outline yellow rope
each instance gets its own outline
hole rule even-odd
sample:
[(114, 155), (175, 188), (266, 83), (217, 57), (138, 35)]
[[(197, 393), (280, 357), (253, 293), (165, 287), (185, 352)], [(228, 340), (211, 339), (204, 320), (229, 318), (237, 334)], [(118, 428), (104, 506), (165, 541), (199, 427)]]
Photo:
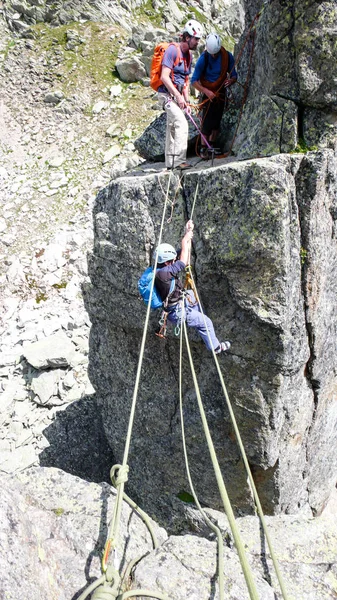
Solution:
[[(263, 511), (249, 464), (235, 417), (222, 374), (214, 349), (212, 347), (212, 352), (216, 367), (228, 408), (233, 425), (235, 433), (247, 474), (250, 488), (252, 492), (255, 505), (257, 509), (268, 545), (271, 557), (282, 594), (284, 600), (289, 600), (284, 582), (272, 544), (269, 534)], [(211, 348), (212, 346), (212, 342), (205, 320), (205, 316), (199, 297), (191, 268), (189, 267), (188, 275), (192, 281), (192, 289), (197, 292), (196, 296), (198, 300), (201, 312), (203, 316), (206, 329)], [(192, 219), (197, 197), (199, 185), (199, 178), (198, 178), (192, 207), (190, 215), (190, 219)]]
[[(218, 556), (218, 567), (219, 589), (219, 594), (220, 600), (224, 600), (224, 564), (223, 541), (222, 535), (220, 530), (209, 518), (201, 506), (194, 488), (190, 471), (186, 443), (184, 423), (183, 405), (182, 382), (182, 335), (183, 329), (181, 326), (180, 331), (180, 342), (179, 365), (179, 397), (180, 413), (182, 437), (183, 448), (185, 460), (185, 465), (190, 488), (196, 505), (205, 521), (217, 536)], [(183, 302), (182, 309), (182, 321), (184, 321), (185, 306)]]
[[(133, 394), (128, 427), (124, 450), (123, 461), (121, 465), (114, 465), (111, 470), (111, 478), (117, 489), (117, 493), (111, 521), (102, 559), (102, 570), (104, 575), (97, 580), (80, 596), (79, 600), (85, 600), (94, 589), (93, 600), (109, 600), (118, 599), (122, 600), (136, 596), (144, 596), (158, 599), (159, 600), (169, 600), (167, 596), (159, 592), (154, 592), (146, 590), (136, 590), (119, 594), (119, 590), (121, 583), (121, 579), (116, 567), (108, 564), (109, 558), (111, 551), (115, 552), (117, 546), (123, 499), (125, 498), (124, 487), (128, 479), (128, 474), (129, 468), (127, 464), (137, 400), (142, 366), (144, 356), (146, 340), (151, 308), (151, 301), (154, 287), (155, 277), (151, 281), (150, 296), (143, 331), (142, 339)], [(158, 240), (158, 245), (161, 243), (172, 175), (173, 171), (171, 170), (169, 176)], [(155, 258), (154, 271), (156, 271), (158, 260), (156, 254)], [(147, 519), (144, 518), (145, 513), (141, 510), (143, 519), (147, 524)], [(150, 531), (154, 542), (153, 532)]]
[(199, 185), (199, 178), (198, 178), (195, 192), (194, 199), (190, 215), (190, 219), (192, 220), (197, 197)]
[[(123, 461), (120, 470), (122, 475), (120, 481), (118, 481), (117, 496), (108, 537), (111, 541), (111, 547), (114, 548), (116, 546), (119, 528), (122, 506), (122, 502), (124, 490), (124, 486), (127, 480), (127, 474), (125, 473), (128, 468), (127, 464), (132, 432), (137, 399), (146, 340), (151, 308), (151, 302), (154, 286), (155, 278), (153, 278), (151, 284), (149, 301), (146, 314), (140, 351), (134, 388), (131, 407), (127, 434), (125, 443)], [(167, 206), (172, 173), (171, 169), (169, 176), (168, 185), (164, 205), (158, 241), (158, 246), (161, 242)], [(154, 268), (154, 272), (156, 271), (158, 260), (156, 254)]]
[[(253, 496), (265, 535), (276, 574), (284, 600), (289, 600), (283, 579), (279, 567), (276, 555), (275, 555), (269, 534), (263, 511), (255, 484), (244, 447), (231, 403), (227, 391), (222, 373), (219, 364), (218, 359), (213, 348), (212, 348), (212, 352), (216, 367), (232, 422), (238, 444), (247, 473), (250, 486), (253, 492)], [(208, 329), (204, 317), (204, 320), (210, 345), (212, 347), (212, 343)], [(205, 316), (200, 300), (199, 304), (202, 315)], [(191, 271), (191, 277), (192, 277), (195, 289), (197, 289), (193, 278), (193, 274)]]
[(207, 443), (221, 498), (223, 503), (224, 509), (230, 525), (236, 547), (251, 600), (259, 600), (258, 594), (249, 564), (246, 556), (244, 548), (236, 522), (221, 472), (210, 433), (201, 397), (198, 383), (193, 363), (185, 321), (183, 325), (187, 350), (195, 389), (196, 393), (199, 410)]

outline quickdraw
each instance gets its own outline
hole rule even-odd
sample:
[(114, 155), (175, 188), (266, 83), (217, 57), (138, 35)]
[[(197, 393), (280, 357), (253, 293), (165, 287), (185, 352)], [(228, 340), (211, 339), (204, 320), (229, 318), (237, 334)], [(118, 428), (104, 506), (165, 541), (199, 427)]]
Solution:
[(160, 326), (159, 330), (155, 332), (155, 335), (158, 337), (162, 339), (166, 339), (167, 331), (167, 313), (164, 311), (162, 311), (161, 316), (159, 322), (159, 326)]

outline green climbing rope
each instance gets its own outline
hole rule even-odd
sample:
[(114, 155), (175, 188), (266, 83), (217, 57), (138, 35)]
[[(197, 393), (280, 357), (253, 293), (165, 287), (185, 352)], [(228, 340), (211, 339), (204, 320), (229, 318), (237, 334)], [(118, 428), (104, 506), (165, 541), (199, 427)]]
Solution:
[[(111, 470), (111, 478), (117, 489), (117, 493), (110, 525), (102, 560), (102, 567), (103, 575), (86, 589), (84, 593), (80, 596), (79, 600), (85, 600), (94, 589), (93, 600), (124, 600), (131, 597), (137, 596), (145, 596), (155, 598), (159, 600), (170, 600), (165, 594), (144, 590), (137, 590), (120, 593), (121, 579), (119, 573), (113, 565), (109, 564), (111, 551), (115, 555), (118, 539), (123, 499), (125, 498), (124, 487), (128, 479), (128, 474), (129, 468), (127, 464), (139, 387), (141, 373), (151, 308), (151, 300), (153, 292), (155, 278), (153, 278), (150, 290), (150, 296), (144, 325), (133, 395), (132, 400), (128, 427), (124, 450), (123, 461), (121, 465), (114, 465)], [(172, 173), (172, 169), (169, 175), (158, 240), (158, 245), (161, 243), (169, 195)], [(155, 258), (154, 271), (156, 270), (157, 264), (157, 255)], [(145, 515), (144, 511), (141, 512)]]
[[(142, 339), (133, 394), (127, 433), (124, 450), (123, 463), (114, 474), (116, 483), (117, 492), (117, 496), (108, 538), (111, 540), (111, 548), (113, 549), (117, 542), (120, 520), (124, 487), (127, 480), (128, 466), (127, 464), (132, 432), (138, 393), (141, 373), (150, 314), (151, 308), (151, 300), (153, 292), (155, 279), (154, 277), (151, 284), (150, 295), (143, 331)], [(170, 171), (167, 190), (164, 205), (161, 222), (158, 244), (162, 243), (161, 242), (170, 187), (171, 179), (173, 171)], [(154, 272), (156, 270), (157, 264), (157, 255), (155, 258)]]
[[(185, 434), (184, 421), (183, 404), (182, 381), (182, 351), (183, 341), (182, 337), (183, 329), (181, 326), (180, 333), (179, 371), (179, 401), (181, 425), (182, 439), (186, 470), (190, 488), (196, 505), (206, 523), (216, 535), (218, 552), (217, 556), (218, 560), (218, 564), (219, 594), (220, 600), (224, 600), (224, 550), (222, 534), (220, 530), (209, 518), (201, 506), (194, 488), (189, 466)], [(182, 311), (182, 321), (184, 321), (185, 306), (183, 302)]]
[[(273, 547), (258, 494), (248, 461), (235, 416), (228, 394), (218, 360), (218, 359), (213, 348), (212, 352), (219, 377), (235, 433), (238, 444), (242, 457), (247, 474), (250, 486), (253, 493), (253, 498), (256, 505), (258, 514), (260, 518), (269, 549), (271, 558), (280, 587), (282, 595), (284, 600), (289, 600), (287, 592)], [(201, 303), (199, 301), (200, 310), (204, 318), (205, 316)], [(210, 346), (212, 346), (210, 335), (206, 326)], [(194, 285), (196, 289), (196, 286), (193, 276), (193, 273), (191, 273)]]
[(185, 321), (183, 323), (185, 339), (194, 385), (196, 393), (199, 410), (206, 439), (218, 487), (223, 504), (225, 512), (229, 522), (246, 582), (251, 600), (259, 600), (258, 594), (249, 564), (246, 556), (244, 548), (236, 522), (218, 462), (203, 405), (201, 398), (200, 391), (195, 371), (189, 343)]

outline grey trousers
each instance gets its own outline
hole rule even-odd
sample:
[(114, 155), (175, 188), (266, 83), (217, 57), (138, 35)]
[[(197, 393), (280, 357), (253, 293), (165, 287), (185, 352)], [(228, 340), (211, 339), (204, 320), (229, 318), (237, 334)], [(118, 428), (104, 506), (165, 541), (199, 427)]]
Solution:
[(169, 94), (158, 92), (158, 100), (167, 114), (166, 136), (165, 149), (165, 164), (167, 168), (175, 167), (186, 161), (186, 155), (188, 139), (188, 124), (185, 116), (183, 112)]

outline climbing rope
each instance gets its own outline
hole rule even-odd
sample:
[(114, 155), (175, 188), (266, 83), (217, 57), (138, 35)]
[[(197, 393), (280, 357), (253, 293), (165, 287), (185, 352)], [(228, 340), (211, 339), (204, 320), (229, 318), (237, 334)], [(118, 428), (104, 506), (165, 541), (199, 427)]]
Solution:
[[(247, 474), (251, 490), (253, 491), (253, 497), (269, 548), (271, 558), (284, 600), (289, 600), (283, 579), (279, 567), (269, 534), (263, 511), (255, 484), (244, 447), (239, 430), (235, 416), (228, 394), (222, 373), (219, 364), (217, 356), (214, 349), (212, 348), (212, 352), (222, 389), (224, 394), (238, 444), (242, 457)], [(201, 303), (199, 302), (200, 309), (203, 316), (210, 345), (212, 347), (212, 341), (206, 324), (205, 315)], [(191, 274), (196, 290), (196, 285), (193, 278), (193, 274), (191, 270)], [(186, 328), (185, 323), (184, 324), (184, 328)], [(185, 334), (187, 336), (186, 331)]]
[[(82, 594), (78, 600), (85, 600), (92, 591), (95, 590), (92, 600), (124, 600), (136, 596), (143, 596), (155, 598), (159, 600), (169, 600), (165, 594), (144, 590), (136, 590), (120, 593), (121, 578), (117, 570), (117, 560), (116, 553), (122, 508), (122, 503), (125, 496), (124, 491), (124, 487), (128, 479), (128, 458), (137, 400), (146, 340), (151, 308), (151, 300), (154, 287), (155, 277), (151, 283), (149, 303), (148, 304), (144, 326), (131, 407), (128, 427), (124, 450), (123, 461), (121, 465), (114, 465), (111, 470), (111, 478), (113, 483), (116, 487), (117, 493), (110, 525), (102, 559), (102, 567), (103, 575), (95, 582)], [(161, 242), (164, 226), (166, 212), (168, 203), (171, 180), (173, 171), (171, 170), (169, 176), (167, 190), (165, 197), (164, 205), (158, 239), (158, 246)], [(158, 259), (156, 254), (155, 258), (154, 271), (156, 271)], [(114, 565), (110, 564), (112, 552), (114, 555)]]
[[(201, 514), (205, 522), (216, 535), (217, 539), (217, 545), (218, 551), (217, 555), (218, 561), (218, 567), (217, 567), (219, 583), (219, 594), (220, 600), (224, 600), (224, 559), (223, 538), (220, 530), (209, 518), (201, 506), (196, 493), (193, 483), (190, 471), (186, 443), (184, 422), (183, 403), (182, 380), (182, 350), (183, 342), (182, 337), (183, 329), (181, 326), (180, 335), (179, 369), (179, 399), (180, 415), (183, 450), (184, 454), (186, 471), (189, 484), (195, 503)], [(184, 320), (184, 312), (185, 310), (183, 302), (182, 315), (182, 320)]]
[(215, 451), (214, 446), (208, 425), (206, 416), (201, 398), (200, 391), (195, 371), (189, 343), (185, 320), (183, 324), (186, 345), (196, 394), (198, 406), (207, 443), (219, 491), (223, 504), (226, 515), (228, 519), (235, 543), (242, 568), (251, 600), (259, 600), (258, 593), (256, 587), (239, 532), (223, 478)]
[(199, 188), (199, 178), (198, 178), (196, 187), (194, 197), (192, 206), (191, 210), (190, 219), (193, 220), (193, 216), (196, 202), (197, 197)]

